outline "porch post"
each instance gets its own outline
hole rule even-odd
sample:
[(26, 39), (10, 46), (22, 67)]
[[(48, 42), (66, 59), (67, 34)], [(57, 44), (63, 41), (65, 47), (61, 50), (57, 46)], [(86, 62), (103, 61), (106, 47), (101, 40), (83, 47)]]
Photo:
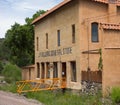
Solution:
[(58, 69), (58, 78), (62, 78), (62, 71), (61, 62), (57, 62), (58, 67), (57, 65)]
[(44, 68), (45, 71), (44, 72), (44, 76), (45, 80), (47, 76), (46, 77), (47, 71), (47, 63), (45, 61), (44, 66), (45, 70)]
[(53, 67), (50, 67), (50, 77), (52, 80), (53, 76), (54, 69), (53, 66), (53, 62), (50, 62), (50, 65)]
[(70, 68), (71, 70), (70, 66), (70, 62), (65, 62), (67, 63), (66, 67), (67, 71), (66, 69), (67, 74), (66, 77), (67, 87), (69, 87), (71, 80), (71, 72)]

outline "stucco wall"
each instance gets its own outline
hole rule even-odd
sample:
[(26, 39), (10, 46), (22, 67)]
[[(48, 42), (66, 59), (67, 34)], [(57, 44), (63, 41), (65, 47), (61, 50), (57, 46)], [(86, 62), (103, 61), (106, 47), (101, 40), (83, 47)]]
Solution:
[(34, 80), (35, 78), (35, 69), (33, 68), (23, 68), (22, 71), (22, 80)]
[(103, 64), (104, 64), (103, 67), (104, 65), (103, 74), (103, 91), (104, 95), (107, 95), (111, 88), (113, 87), (120, 86), (120, 49), (105, 49), (103, 52), (103, 59), (104, 57)]
[[(91, 24), (92, 22), (103, 23), (110, 23), (119, 24), (120, 22), (120, 15), (118, 15), (120, 11), (120, 7), (116, 8), (113, 4), (111, 5), (106, 4), (87, 0), (74, 0), (57, 10), (45, 17), (35, 24), (35, 63), (46, 62), (66, 62), (67, 72), (67, 87), (75, 89), (80, 88), (81, 76), (81, 70), (87, 70), (88, 66), (93, 70), (97, 70), (98, 68), (99, 58), (100, 56), (97, 52), (96, 54), (90, 53), (84, 53), (82, 52), (87, 52), (89, 50), (96, 50), (101, 48), (102, 49), (103, 67), (103, 90), (104, 90), (109, 86), (113, 84), (118, 84), (120, 79), (118, 74), (120, 73), (119, 71), (120, 47), (120, 31), (113, 30), (107, 29), (109, 30), (104, 30), (99, 23), (99, 40), (96, 44), (91, 41)], [(73, 53), (69, 54), (61, 55), (54, 56), (40, 57), (40, 52), (46, 52), (46, 51), (62, 49), (67, 47), (71, 47)], [(77, 69), (77, 82), (71, 82), (70, 65), (70, 61), (76, 61)], [(76, 43), (72, 44), (72, 30), (71, 28), (72, 24), (75, 24), (76, 30)], [(60, 30), (61, 38), (61, 46), (57, 47), (57, 30)], [(46, 49), (46, 33), (48, 33), (48, 49)], [(36, 46), (37, 41), (37, 37), (39, 38), (38, 47), (39, 47), (37, 51), (37, 44)], [(61, 72), (59, 70), (59, 78)], [(37, 74), (36, 67), (35, 69), (36, 74)], [(58, 65), (60, 68), (60, 63)], [(112, 79), (109, 81), (110, 77)], [(110, 73), (108, 72), (111, 71)], [(117, 79), (114, 78), (116, 77)]]
[(80, 50), (81, 52), (80, 59), (81, 57), (80, 61), (81, 67), (80, 65), (81, 70), (87, 70), (88, 66), (92, 69), (90, 70), (97, 70), (98, 68), (99, 58), (99, 54), (91, 54), (91, 52), (88, 56), (88, 53), (84, 54), (82, 54), (82, 52), (90, 50), (96, 50), (102, 48), (102, 42), (103, 38), (102, 40), (103, 34), (102, 36), (100, 25), (99, 26), (99, 42), (92, 42), (91, 39), (92, 39), (91, 36), (91, 23), (94, 22), (100, 23), (103, 22), (107, 22), (108, 20), (106, 16), (105, 16), (108, 12), (108, 5), (99, 3), (97, 2), (85, 0), (81, 0), (80, 5), (80, 33)]
[(103, 91), (104, 95), (106, 95), (109, 89), (110, 89), (115, 86), (120, 86), (120, 66), (119, 68), (120, 62), (120, 31), (110, 30), (105, 30), (103, 31), (104, 37), (103, 53), (103, 68), (104, 66), (103, 73)]
[[(67, 70), (67, 87), (70, 88), (75, 88), (73, 89), (81, 88), (80, 85), (81, 78), (80, 74), (80, 70), (79, 63), (80, 65), (79, 58), (80, 54), (79, 50), (80, 46), (79, 41), (80, 38), (79, 33), (79, 11), (78, 6), (79, 6), (78, 2), (74, 1), (71, 2), (58, 10), (51, 14), (47, 17), (40, 21), (39, 23), (35, 25), (35, 45), (36, 43), (36, 37), (39, 37), (39, 50), (37, 51), (36, 47), (35, 50), (35, 62), (66, 62)], [(39, 57), (40, 52), (44, 52), (48, 51), (61, 49), (65, 48), (69, 48), (67, 47), (71, 47), (71, 54), (67, 54), (54, 56), (43, 57)], [(71, 76), (70, 69), (70, 61), (76, 61), (77, 67), (76, 66), (77, 72), (77, 82), (73, 83), (72, 84), (71, 79), (70, 74)], [(72, 25), (75, 24), (75, 37), (76, 35), (75, 41), (77, 42), (73, 43), (72, 42)], [(57, 30), (60, 30), (60, 34), (61, 36), (60, 40), (61, 44), (62, 45), (58, 46), (57, 37)], [(46, 33), (48, 33), (48, 49), (46, 49)], [(59, 76), (61, 74), (59, 70), (58, 72), (60, 73)], [(37, 71), (36, 72), (37, 74)]]

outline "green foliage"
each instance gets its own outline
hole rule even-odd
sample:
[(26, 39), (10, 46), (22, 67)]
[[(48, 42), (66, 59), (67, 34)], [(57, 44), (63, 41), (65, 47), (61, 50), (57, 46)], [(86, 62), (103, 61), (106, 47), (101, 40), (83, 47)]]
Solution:
[(3, 69), (3, 65), (1, 61), (0, 62), (0, 75)]
[(32, 23), (33, 20), (42, 14), (46, 12), (43, 10), (39, 10), (41, 11), (38, 11), (34, 14), (32, 18), (27, 18), (25, 19), (26, 23), (27, 24), (21, 25), (17, 23), (15, 23), (12, 27), (11, 25), (11, 29), (8, 30), (5, 36), (5, 40), (4, 44), (9, 48), (10, 52), (10, 60), (9, 58), (10, 62), (11, 62), (15, 64), (16, 64), (21, 67), (24, 66), (31, 64), (35, 63), (34, 62), (34, 29), (31, 23)]
[(41, 10), (37, 11), (32, 17), (32, 18), (27, 17), (25, 20), (25, 21), (27, 24), (31, 24), (33, 20), (45, 13), (47, 11)]
[(120, 87), (114, 87), (111, 92), (111, 97), (113, 101), (113, 102), (118, 103), (120, 103)]
[(10, 47), (11, 56), (10, 58), (11, 62), (12, 62), (18, 65), (19, 66), (24, 66), (28, 64), (31, 64), (33, 61), (34, 52), (33, 37), (33, 28), (29, 27), (31, 26), (25, 25), (21, 26), (20, 24), (16, 23), (12, 26), (11, 30), (8, 30), (6, 34), (5, 43), (5, 44), (9, 49)]
[(102, 49), (99, 49), (100, 58), (99, 59), (98, 68), (99, 70), (103, 70), (103, 64), (102, 53)]
[(5, 78), (6, 82), (11, 83), (15, 83), (17, 81), (21, 80), (21, 74), (20, 67), (19, 69), (16, 65), (8, 64), (4, 67), (4, 68), (2, 72), (2, 74)]
[(0, 38), (0, 59), (1, 61), (6, 60), (6, 62), (9, 58), (10, 54), (9, 48), (6, 47), (4, 43), (5, 38), (4, 40), (4, 38)]

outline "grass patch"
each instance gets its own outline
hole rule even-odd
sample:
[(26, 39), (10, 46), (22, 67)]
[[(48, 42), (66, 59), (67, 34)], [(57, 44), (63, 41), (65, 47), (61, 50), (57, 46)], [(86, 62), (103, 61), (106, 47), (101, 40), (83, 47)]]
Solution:
[[(64, 92), (66, 93), (61, 93), (63, 92), (58, 90), (56, 91), (43, 91), (33, 92), (29, 92), (25, 94), (26, 97), (31, 99), (35, 99), (39, 101), (45, 105), (115, 105), (117, 104), (113, 104), (110, 99), (104, 99), (104, 103), (102, 103), (102, 95), (100, 91), (97, 95), (94, 96), (90, 95), (83, 95), (85, 94), (77, 95), (73, 94), (69, 91)], [(11, 92), (16, 93), (16, 86), (14, 83), (12, 84), (0, 86), (0, 90), (7, 91)]]
[(120, 87), (114, 87), (111, 92), (111, 97), (114, 103), (120, 103)]
[(51, 91), (41, 91), (39, 92), (34, 92), (28, 93), (26, 94), (28, 98), (31, 98), (36, 99), (45, 104), (46, 105), (102, 105), (102, 104), (101, 100), (100, 100), (102, 96), (101, 97), (101, 93), (99, 93), (99, 94), (95, 96), (82, 95), (78, 96), (80, 95), (75, 95), (69, 92), (65, 92), (64, 94), (61, 92), (56, 93)]
[(10, 84), (2, 84), (4, 85), (0, 86), (0, 90), (6, 91), (14, 93), (16, 93), (16, 84), (14, 83)]

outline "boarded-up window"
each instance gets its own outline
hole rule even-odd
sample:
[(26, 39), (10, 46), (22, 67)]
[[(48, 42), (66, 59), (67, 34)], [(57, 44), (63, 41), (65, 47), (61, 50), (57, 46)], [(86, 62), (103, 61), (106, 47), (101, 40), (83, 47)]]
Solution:
[(37, 36), (36, 41), (37, 52), (39, 49), (39, 38)]
[(48, 49), (48, 33), (46, 33), (46, 49)]
[(73, 24), (72, 27), (72, 43), (75, 43), (75, 24)]
[(60, 30), (57, 30), (57, 36), (58, 46), (60, 46)]

